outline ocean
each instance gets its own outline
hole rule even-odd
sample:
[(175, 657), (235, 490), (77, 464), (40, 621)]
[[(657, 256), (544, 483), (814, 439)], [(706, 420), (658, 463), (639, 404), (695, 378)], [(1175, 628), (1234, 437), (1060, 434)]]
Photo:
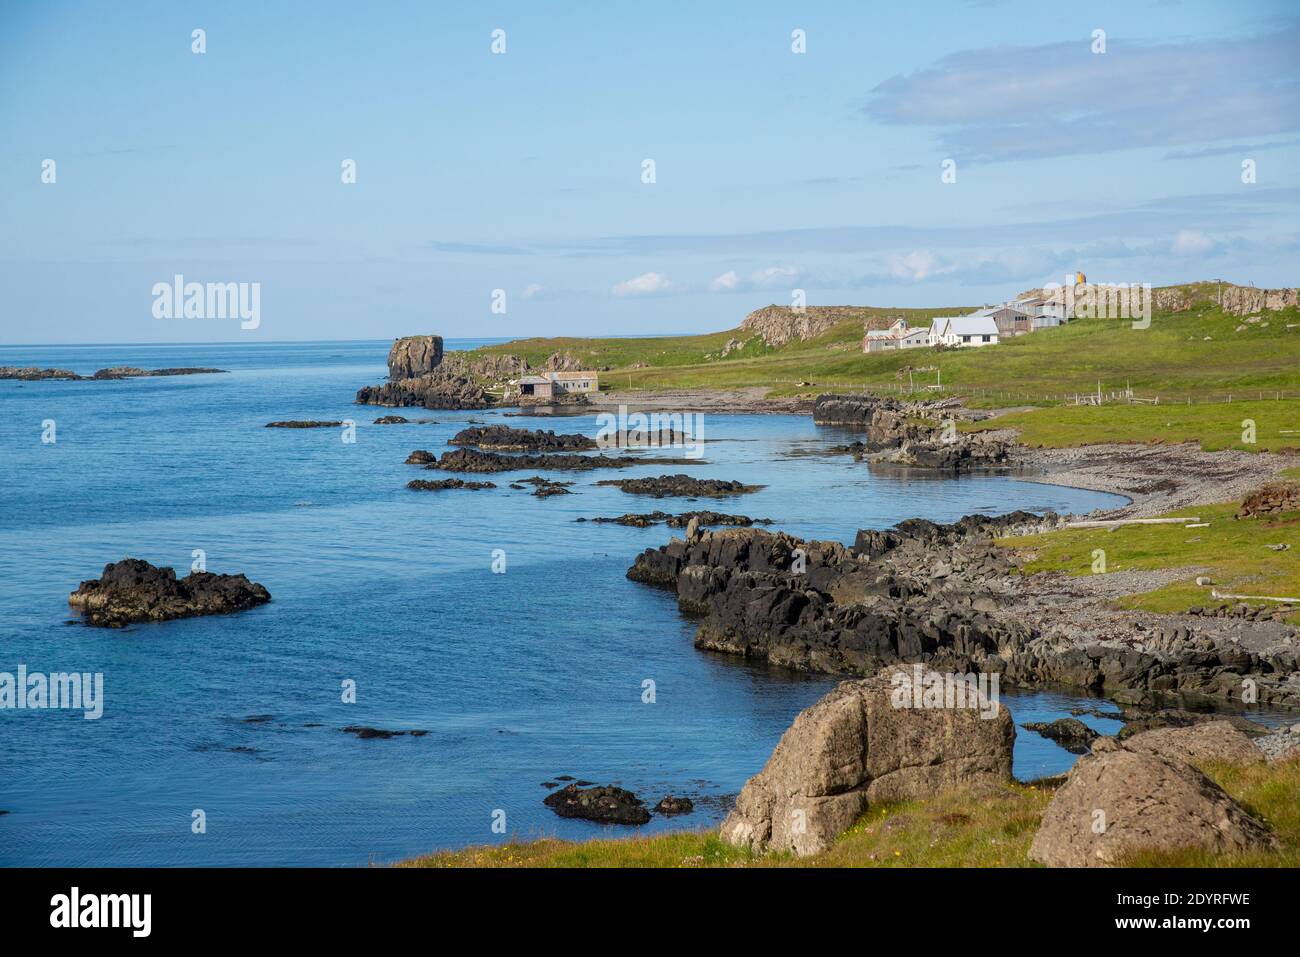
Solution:
[[(940, 521), (1017, 509), (1083, 512), (1122, 501), (1115, 496), (1002, 477), (922, 478), (875, 473), (843, 456), (808, 455), (851, 436), (793, 415), (707, 415), (705, 464), (549, 475), (577, 482), (571, 494), (542, 499), (506, 486), (535, 472), (492, 476), (496, 491), (412, 492), (404, 487), (412, 477), (437, 477), (402, 463), (414, 448), (445, 452), (447, 439), (473, 420), (596, 434), (594, 415), (556, 419), (356, 406), (354, 392), (385, 377), (388, 341), (197, 345), (0, 347), (0, 365), (48, 365), (86, 373), (113, 365), (219, 367), (229, 374), (91, 382), (0, 382), (0, 671), (104, 673), (104, 714), (98, 721), (68, 710), (0, 710), (1, 865), (366, 865), (444, 848), (546, 835), (575, 839), (626, 832), (558, 817), (542, 804), (546, 782), (563, 775), (630, 788), (652, 805), (668, 793), (693, 797), (694, 814), (652, 821), (643, 832), (714, 825), (747, 777), (758, 771), (792, 718), (834, 683), (698, 651), (672, 595), (625, 579), (635, 555), (678, 531), (574, 522), (580, 517), (703, 507), (769, 518), (790, 534), (852, 542), (856, 530), (920, 516)], [(187, 574), (195, 549), (204, 551), (208, 571), (245, 574), (268, 587), (274, 601), (246, 613), (105, 630), (77, 624), (66, 596), (108, 563), (131, 555)], [(766, 485), (755, 494), (699, 504), (632, 496), (594, 482), (666, 471)], [(1019, 732), (1015, 772), (1025, 779), (1066, 770), (1075, 757), (1034, 733)], [(1056, 717), (1088, 699), (1059, 693), (1002, 694), (1018, 722)], [(340, 429), (267, 430), (266, 422), (288, 419), (356, 420), (356, 442), (343, 443)], [(424, 736), (365, 741), (340, 729), (351, 724), (429, 732)], [(390, 410), (437, 424), (372, 425)], [(55, 422), (56, 443), (41, 442), (47, 419)], [(1118, 723), (1084, 718), (1113, 734)]]

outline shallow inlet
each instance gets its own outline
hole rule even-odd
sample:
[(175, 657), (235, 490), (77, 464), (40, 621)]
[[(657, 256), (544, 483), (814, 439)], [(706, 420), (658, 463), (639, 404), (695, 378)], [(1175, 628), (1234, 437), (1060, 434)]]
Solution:
[[(629, 787), (653, 803), (668, 792), (705, 798), (696, 814), (649, 824), (647, 830), (703, 826), (762, 764), (794, 715), (833, 683), (697, 652), (672, 596), (623, 577), (638, 551), (664, 543), (674, 530), (574, 522), (578, 517), (707, 507), (764, 518), (794, 535), (851, 541), (856, 530), (918, 516), (941, 520), (1021, 508), (1082, 512), (1119, 501), (1115, 496), (987, 476), (948, 480), (877, 473), (844, 457), (787, 454), (841, 443), (845, 432), (815, 427), (808, 416), (708, 415), (704, 464), (667, 469), (767, 486), (755, 494), (698, 503), (635, 496), (592, 484), (603, 478), (660, 474), (661, 467), (575, 474), (574, 494), (541, 499), (506, 486), (535, 472), (494, 476), (496, 491), (411, 492), (404, 485), (413, 477), (445, 477), (402, 464), (412, 449), (446, 450), (446, 440), (472, 420), (596, 434), (594, 415), (555, 421), (480, 412), (418, 412), (438, 424), (373, 426), (389, 410), (352, 404), (356, 388), (382, 379), (388, 342), (201, 346), (0, 348), (0, 364), (56, 366), (82, 371), (122, 364), (224, 367), (230, 375), (98, 382), (0, 382), (0, 480), (9, 492), (0, 519), (0, 581), (4, 582), (0, 670), (104, 672), (106, 704), (99, 722), (71, 712), (8, 712), (0, 751), (0, 865), (262, 864), (353, 865), (503, 838), (491, 830), (493, 811), (505, 810), (508, 834), (586, 838), (601, 828), (558, 818), (542, 805), (543, 783), (563, 774)], [(273, 603), (245, 614), (104, 631), (68, 624), (67, 594), (109, 562), (131, 555), (186, 571), (194, 548), (205, 550), (209, 571), (244, 572), (270, 589)], [(1064, 770), (1075, 757), (1035, 734), (1019, 732), (1015, 773), (1027, 779)], [(1003, 690), (1016, 721), (1049, 720), (1098, 699)], [(272, 419), (357, 421), (357, 443), (346, 445), (334, 429), (267, 430)], [(337, 729), (354, 724), (430, 731), (426, 737), (362, 741)], [(58, 444), (41, 445), (38, 425), (49, 417), (58, 423)], [(344, 679), (357, 682), (357, 704), (340, 701)], [(195, 808), (207, 813), (207, 834), (190, 832)], [(493, 549), (506, 552), (506, 574), (492, 574)], [(644, 680), (655, 681), (655, 704), (641, 703)]]

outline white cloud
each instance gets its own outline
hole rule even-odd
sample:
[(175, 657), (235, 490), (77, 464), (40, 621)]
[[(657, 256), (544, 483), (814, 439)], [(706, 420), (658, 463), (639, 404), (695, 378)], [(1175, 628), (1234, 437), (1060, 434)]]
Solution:
[(712, 280), (709, 287), (711, 291), (735, 291), (738, 287), (740, 283), (740, 278), (734, 270), (723, 273)]
[(1069, 41), (1033, 46), (1009, 46), (953, 52), (923, 69), (890, 77), (873, 89), (864, 114), (880, 123), (940, 128), (940, 145), (947, 155), (991, 161), (1096, 153), (1133, 148), (1178, 146), (1295, 132), (1300, 126), (1300, 68), (1295, 54), (1300, 25), (1282, 20), (1265, 34), (1147, 43), (1112, 35), (1106, 55), (1092, 54), (1086, 33)]
[(1215, 244), (1213, 240), (1203, 232), (1192, 230), (1181, 230), (1176, 236), (1172, 245), (1173, 254), (1193, 256), (1202, 255), (1210, 250)]
[(786, 285), (797, 277), (800, 273), (799, 268), (786, 266), (774, 266), (759, 270), (753, 274), (751, 278), (754, 284), (760, 288), (768, 288)]
[(665, 274), (654, 272), (648, 272), (641, 275), (614, 285), (612, 289), (612, 294), (619, 297), (643, 295), (652, 295), (665, 292), (670, 289), (672, 285)]
[(941, 266), (935, 256), (928, 250), (915, 250), (904, 255), (892, 255), (887, 257), (887, 267), (892, 278), (914, 281), (921, 281), (931, 277), (952, 271), (952, 266)]
[(522, 298), (527, 299), (531, 299), (539, 293), (543, 291), (545, 287), (543, 285), (536, 283), (531, 283), (523, 290)]

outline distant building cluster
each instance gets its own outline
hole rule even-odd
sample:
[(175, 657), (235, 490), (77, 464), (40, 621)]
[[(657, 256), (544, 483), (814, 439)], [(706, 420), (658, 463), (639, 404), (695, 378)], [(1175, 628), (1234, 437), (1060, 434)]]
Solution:
[(981, 309), (966, 315), (934, 318), (928, 328), (911, 325), (901, 317), (887, 329), (867, 331), (862, 349), (867, 353), (914, 348), (941, 346), (963, 348), (995, 345), (1005, 339), (1069, 322), (1063, 301), (1041, 296), (1030, 296)]

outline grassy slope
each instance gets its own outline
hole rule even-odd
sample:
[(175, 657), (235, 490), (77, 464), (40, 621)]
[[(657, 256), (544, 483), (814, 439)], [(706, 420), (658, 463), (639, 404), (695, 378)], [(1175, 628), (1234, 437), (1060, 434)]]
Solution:
[[(1020, 398), (973, 394), (976, 390), (1011, 391), (1038, 396), (1095, 391), (1099, 377), (1105, 390), (1131, 385), (1141, 396), (1159, 395), (1165, 403), (1212, 393), (1236, 393), (1242, 398), (1275, 390), (1300, 391), (1300, 312), (1294, 309), (1264, 314), (1264, 321), (1235, 332), (1242, 320), (1205, 303), (1183, 313), (1154, 316), (1150, 329), (1136, 330), (1122, 320), (1082, 320), (1057, 329), (1044, 330), (988, 348), (936, 352), (928, 349), (869, 355), (861, 352), (862, 321), (839, 322), (819, 338), (771, 350), (756, 339), (726, 358), (715, 358), (729, 338), (747, 337), (736, 329), (698, 336), (639, 339), (529, 339), (485, 348), (486, 352), (521, 354), (538, 363), (556, 350), (568, 352), (597, 367), (612, 367), (601, 380), (605, 388), (677, 388), (771, 386), (776, 394), (814, 394), (839, 387), (877, 385), (888, 388), (908, 381), (895, 373), (906, 367), (940, 367), (944, 383), (955, 393), (970, 392), (975, 405), (1021, 404)], [(863, 310), (863, 315), (907, 315), (918, 324), (951, 310)], [(933, 371), (918, 376), (933, 382)]]
[[(1107, 573), (1137, 569), (1189, 568), (1186, 578), (1147, 593), (1130, 596), (1121, 605), (1162, 613), (1183, 611), (1196, 606), (1215, 606), (1226, 603), (1211, 599), (1210, 589), (1194, 585), (1197, 574), (1208, 575), (1222, 593), (1300, 597), (1300, 511), (1234, 520), (1235, 504), (1221, 504), (1187, 508), (1169, 515), (1196, 516), (1210, 527), (1190, 530), (1181, 525), (1127, 525), (1114, 532), (1103, 529), (1064, 530), (1041, 535), (1004, 539), (999, 544), (1021, 551), (1029, 560), (1022, 566), (1025, 573), (1058, 571), (1073, 575), (1091, 575), (1093, 550), (1105, 550)], [(1290, 550), (1270, 551), (1269, 544), (1288, 544)]]
[[(1113, 442), (1172, 442), (1195, 441), (1208, 451), (1232, 448), (1247, 451), (1300, 449), (1300, 399), (1184, 404), (1146, 405), (1060, 406), (998, 416), (970, 428), (1017, 428), (1023, 445), (1043, 447), (1060, 447)], [(1246, 441), (1248, 420), (1254, 424), (1253, 441)]]
[[(755, 855), (723, 843), (714, 831), (679, 832), (660, 836), (594, 840), (582, 843), (546, 839), (440, 852), (406, 862), (401, 866), (426, 867), (740, 867), (765, 866), (836, 867), (1029, 867), (1028, 848), (1053, 791), (1034, 785), (1013, 784), (993, 794), (955, 792), (920, 801), (873, 807), (827, 852), (803, 859), (787, 854)], [(1248, 810), (1274, 827), (1283, 847), (1277, 852), (1218, 858), (1196, 852), (1174, 850), (1139, 854), (1130, 862), (1147, 866), (1263, 866), (1294, 867), (1300, 864), (1300, 805), (1293, 799), (1300, 786), (1300, 758), (1283, 763), (1246, 768), (1208, 765), (1203, 769)]]

